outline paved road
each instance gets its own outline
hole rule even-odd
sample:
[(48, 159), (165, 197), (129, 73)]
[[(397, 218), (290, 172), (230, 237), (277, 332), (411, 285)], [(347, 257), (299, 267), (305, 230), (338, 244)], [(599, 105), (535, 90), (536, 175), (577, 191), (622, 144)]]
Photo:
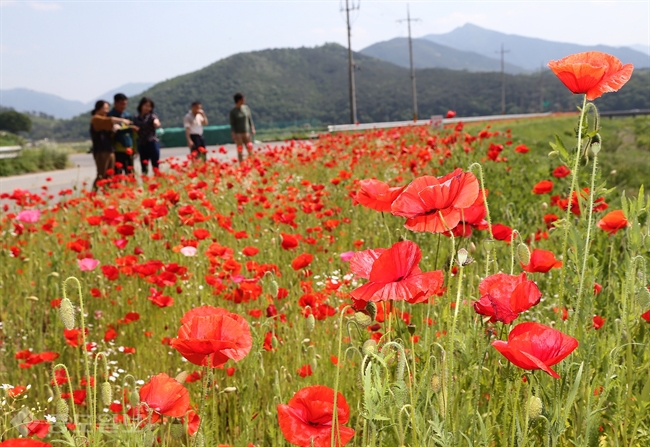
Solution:
[[(66, 189), (82, 188), (89, 189), (96, 175), (96, 168), (91, 154), (74, 154), (69, 157), (71, 163), (74, 167), (63, 170), (51, 171), (7, 177), (0, 177), (0, 193), (10, 193), (17, 189), (27, 190), (33, 193), (39, 193), (45, 197), (52, 194), (57, 198), (59, 192)], [(223, 145), (227, 149), (227, 154), (218, 154), (217, 149), (222, 146), (210, 146), (208, 148), (208, 158), (217, 158), (224, 161), (236, 158), (236, 148), (235, 144)], [(181, 148), (165, 148), (161, 150), (161, 160), (175, 157), (181, 159), (187, 157), (190, 151), (186, 146)], [(255, 144), (256, 151), (268, 145), (275, 145), (283, 143)], [(140, 172), (139, 162), (136, 158), (136, 172)], [(41, 188), (47, 186), (47, 190)]]

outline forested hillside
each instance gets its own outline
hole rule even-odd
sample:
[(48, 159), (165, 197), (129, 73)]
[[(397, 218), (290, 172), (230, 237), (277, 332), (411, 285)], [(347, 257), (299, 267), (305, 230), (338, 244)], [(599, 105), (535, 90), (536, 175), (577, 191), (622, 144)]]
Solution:
[[(275, 49), (236, 54), (197, 71), (156, 84), (144, 93), (155, 100), (157, 111), (165, 127), (179, 126), (192, 101), (201, 100), (212, 124), (226, 124), (228, 111), (233, 107), (232, 95), (239, 90), (246, 95), (259, 125), (309, 120), (314, 125), (349, 123), (347, 63), (347, 51), (341, 46), (334, 43), (315, 48)], [(420, 69), (416, 71), (420, 117), (426, 117), (453, 109), (461, 116), (487, 115), (501, 113), (501, 73), (475, 73), (442, 69)], [(406, 120), (412, 117), (411, 87), (408, 69), (359, 54), (355, 54), (358, 116), (360, 122)], [(506, 75), (507, 113), (574, 110), (579, 101), (549, 72), (533, 74)], [(628, 84), (616, 95), (606, 95), (595, 102), (601, 110), (619, 110), (637, 108), (650, 108), (650, 70), (637, 70)], [(48, 137), (63, 140), (87, 138), (89, 117), (85, 115), (72, 120), (56, 121), (41, 119), (35, 120), (31, 138)], [(135, 109), (138, 98), (132, 98), (130, 108)]]

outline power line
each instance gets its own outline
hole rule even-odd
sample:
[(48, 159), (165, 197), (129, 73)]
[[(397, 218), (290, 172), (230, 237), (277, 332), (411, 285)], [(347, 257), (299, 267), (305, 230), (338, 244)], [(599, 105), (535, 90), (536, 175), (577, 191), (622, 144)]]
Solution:
[(510, 50), (504, 50), (504, 46), (502, 43), (500, 51), (495, 51), (496, 54), (500, 53), (501, 59), (501, 78), (502, 82), (501, 93), (501, 113), (504, 114), (506, 113), (505, 90), (505, 73), (504, 54), (510, 52)]
[(348, 60), (349, 82), (350, 110), (350, 116), (351, 124), (357, 124), (356, 93), (355, 86), (354, 63), (351, 45), (351, 34), (350, 11), (358, 10), (360, 6), (360, 2), (359, 1), (355, 7), (354, 4), (350, 7), (349, 0), (345, 0), (345, 7), (347, 27), (348, 51)]
[(413, 59), (412, 41), (411, 32), (411, 22), (420, 21), (420, 19), (414, 19), (410, 18), (409, 6), (407, 3), (407, 19), (401, 19), (396, 22), (407, 22), (408, 28), (408, 43), (409, 47), (410, 69), (412, 89), (413, 109), (413, 120), (417, 122), (418, 116), (417, 97), (416, 82)]

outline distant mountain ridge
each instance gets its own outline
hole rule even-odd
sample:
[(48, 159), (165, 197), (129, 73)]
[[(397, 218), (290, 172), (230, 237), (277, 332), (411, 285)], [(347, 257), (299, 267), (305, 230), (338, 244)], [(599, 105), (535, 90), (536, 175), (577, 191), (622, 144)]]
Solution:
[(69, 100), (56, 95), (23, 88), (0, 90), (0, 106), (7, 108), (12, 108), (21, 112), (37, 113), (41, 112), (56, 118), (67, 119), (74, 117), (82, 113), (90, 111), (96, 100), (101, 99), (112, 101), (113, 95), (120, 92), (130, 96), (136, 95), (151, 87), (154, 83), (128, 83), (111, 90), (86, 103), (79, 101)]
[(587, 51), (599, 51), (608, 53), (617, 57), (624, 63), (633, 63), (637, 69), (650, 67), (650, 55), (644, 53), (628, 47), (615, 47), (603, 45), (586, 46), (577, 44), (558, 42), (504, 33), (487, 29), (468, 23), (447, 33), (441, 34), (428, 34), (421, 38), (458, 50), (475, 52), (486, 57), (496, 58), (500, 57), (494, 53), (499, 50), (502, 43), (509, 52), (505, 56), (505, 61), (529, 71), (537, 71), (550, 60), (559, 59), (570, 54)]
[[(466, 70), (472, 72), (491, 72), (500, 71), (500, 60), (487, 57), (472, 51), (459, 50), (424, 39), (412, 39), (414, 68), (442, 68), (456, 70)], [(398, 37), (387, 41), (379, 42), (362, 49), (360, 53), (404, 67), (410, 67), (409, 51), (407, 38)], [(518, 74), (526, 70), (510, 63), (505, 63), (505, 69), (506, 73)]]

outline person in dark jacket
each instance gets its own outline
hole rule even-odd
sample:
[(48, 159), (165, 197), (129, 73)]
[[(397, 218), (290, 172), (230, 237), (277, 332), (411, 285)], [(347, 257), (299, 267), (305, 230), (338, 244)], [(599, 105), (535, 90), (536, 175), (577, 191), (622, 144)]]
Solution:
[[(116, 169), (117, 174), (125, 173), (129, 175), (133, 175), (133, 158), (136, 148), (134, 148), (133, 131), (138, 131), (138, 128), (134, 126), (131, 127), (123, 126), (113, 133), (113, 145), (115, 153)], [(124, 93), (119, 93), (114, 96), (114, 102), (113, 107), (107, 115), (111, 117), (116, 117), (132, 121), (134, 117), (126, 110), (128, 103), (128, 98)]]
[(160, 152), (160, 147), (156, 133), (156, 129), (162, 127), (158, 117), (154, 112), (154, 101), (147, 97), (142, 97), (137, 108), (138, 114), (134, 119), (134, 123), (138, 128), (138, 139), (137, 144), (143, 176), (148, 174), (148, 166), (150, 163), (154, 174), (157, 172), (159, 166)]
[(249, 158), (252, 154), (252, 143), (255, 133), (255, 129), (250, 108), (245, 103), (245, 99), (244, 95), (237, 92), (234, 96), (235, 107), (230, 111), (229, 116), (232, 137), (233, 141), (237, 146), (237, 154), (240, 164), (243, 160), (243, 149), (246, 148)]
[(91, 114), (90, 133), (92, 144), (92, 151), (97, 170), (97, 176), (93, 185), (93, 189), (97, 189), (97, 182), (108, 177), (110, 171), (114, 171), (115, 167), (115, 156), (113, 144), (113, 132), (118, 129), (123, 125), (129, 126), (132, 123), (127, 119), (107, 116), (110, 108), (108, 101), (98, 100)]

